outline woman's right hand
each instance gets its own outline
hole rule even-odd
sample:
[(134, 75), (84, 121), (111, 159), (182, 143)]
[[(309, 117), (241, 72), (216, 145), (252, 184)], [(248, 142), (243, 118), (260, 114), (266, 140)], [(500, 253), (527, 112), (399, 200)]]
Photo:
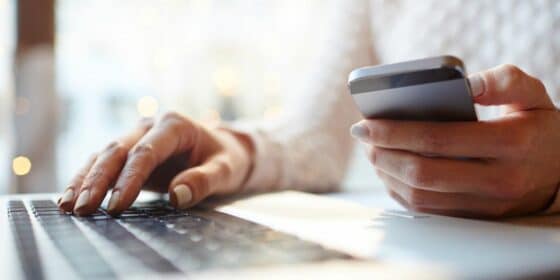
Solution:
[(145, 120), (131, 133), (111, 143), (102, 151), (94, 155), (85, 167), (76, 175), (59, 200), (59, 206), (62, 210), (80, 215), (87, 215), (96, 211), (109, 189), (113, 188), (108, 207), (109, 214), (116, 215), (130, 207), (143, 187), (149, 190), (160, 192), (169, 192), (171, 204), (178, 208), (186, 208), (194, 205), (210, 195), (221, 195), (239, 192), (251, 169), (253, 149), (251, 140), (246, 136), (218, 128), (208, 128), (177, 113), (167, 113), (157, 121)]

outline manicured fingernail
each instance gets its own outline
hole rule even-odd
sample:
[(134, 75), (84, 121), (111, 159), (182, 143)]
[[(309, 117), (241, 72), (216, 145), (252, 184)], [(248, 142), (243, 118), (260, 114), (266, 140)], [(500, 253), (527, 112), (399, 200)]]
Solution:
[(71, 202), (74, 196), (74, 191), (71, 189), (67, 189), (63, 194), (60, 200), (60, 205)]
[(187, 207), (189, 203), (192, 199), (192, 193), (190, 189), (187, 185), (181, 184), (176, 186), (173, 190), (173, 192), (175, 195), (177, 203), (177, 207), (182, 209)]
[(468, 77), (468, 79), (470, 84), (472, 96), (477, 97), (483, 94), (485, 90), (484, 82), (480, 74), (474, 74)]
[(76, 204), (74, 208), (74, 212), (79, 212), (81, 207), (82, 208), (84, 207), (88, 204), (90, 197), (90, 191), (88, 190), (84, 190), (86, 191), (81, 192), (77, 199)]
[(353, 124), (350, 130), (351, 135), (355, 138), (362, 141), (366, 141), (369, 134), (369, 130), (364, 124), (360, 123)]
[(108, 209), (106, 209), (110, 212), (113, 212), (116, 208), (118, 204), (119, 200), (120, 192), (118, 191), (116, 191), (112, 193), (108, 206)]

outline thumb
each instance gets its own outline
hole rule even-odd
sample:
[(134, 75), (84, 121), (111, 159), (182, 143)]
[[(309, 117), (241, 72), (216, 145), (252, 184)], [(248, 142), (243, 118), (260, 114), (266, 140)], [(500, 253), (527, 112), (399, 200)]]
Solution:
[(475, 102), (482, 105), (507, 105), (509, 112), (539, 109), (554, 109), (555, 107), (547, 93), (543, 83), (539, 80), (527, 74), (517, 67), (509, 64), (504, 64), (488, 70), (473, 74), (469, 76), (469, 82), (471, 86), (473, 97)]
[(220, 193), (227, 188), (227, 185), (231, 176), (231, 166), (222, 157), (213, 157), (201, 165), (196, 167), (191, 168), (178, 174), (172, 181), (169, 188), (169, 192), (171, 204), (177, 208), (184, 209), (192, 206), (198, 203), (210, 195)]

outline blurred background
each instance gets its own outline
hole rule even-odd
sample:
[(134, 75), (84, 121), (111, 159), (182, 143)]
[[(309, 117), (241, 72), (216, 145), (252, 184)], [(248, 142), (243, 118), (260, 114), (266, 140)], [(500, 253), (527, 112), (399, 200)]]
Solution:
[[(63, 189), (71, 177), (92, 153), (135, 125), (140, 117), (155, 116), (169, 110), (179, 111), (195, 119), (207, 122), (245, 118), (273, 118), (282, 112), (284, 102), (309, 70), (315, 54), (329, 28), (316, 28), (329, 25), (332, 13), (331, 1), (199, 0), (122, 0), (118, 1), (100, 0), (0, 0), (0, 155), (0, 193), (58, 191)], [(364, 157), (357, 157), (345, 184), (349, 188), (369, 187), (375, 178)]]

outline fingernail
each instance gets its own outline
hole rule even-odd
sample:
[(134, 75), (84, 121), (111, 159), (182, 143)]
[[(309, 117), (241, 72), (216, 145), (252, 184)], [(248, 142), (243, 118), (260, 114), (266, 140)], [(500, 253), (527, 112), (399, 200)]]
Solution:
[(90, 196), (90, 191), (88, 190), (84, 190), (86, 191), (81, 192), (77, 199), (76, 204), (74, 208), (74, 212), (78, 211), (79, 213), (80, 208), (82, 208), (86, 206), (88, 204)]
[(71, 189), (67, 189), (63, 194), (60, 200), (60, 204), (64, 204), (72, 201), (72, 200), (74, 196), (74, 191)]
[(189, 203), (192, 199), (192, 193), (190, 189), (187, 185), (181, 184), (176, 186), (173, 190), (173, 192), (175, 195), (177, 203), (177, 207), (182, 209), (187, 207)]
[(483, 94), (485, 90), (484, 82), (480, 74), (473, 74), (468, 78), (471, 89), (471, 93), (473, 97), (477, 97)]
[(366, 126), (361, 123), (357, 123), (353, 125), (352, 126), (350, 130), (350, 134), (355, 138), (362, 141), (366, 141), (369, 134), (369, 130)]
[(106, 209), (110, 212), (113, 212), (116, 208), (118, 204), (119, 200), (120, 192), (118, 191), (116, 191), (112, 193), (108, 206), (108, 209)]

